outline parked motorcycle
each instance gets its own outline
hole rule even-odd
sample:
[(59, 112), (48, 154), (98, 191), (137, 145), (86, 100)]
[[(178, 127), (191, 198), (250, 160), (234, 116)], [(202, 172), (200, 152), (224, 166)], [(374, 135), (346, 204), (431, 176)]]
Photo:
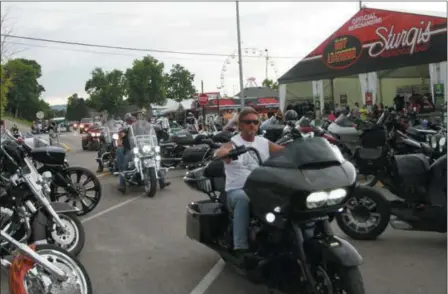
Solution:
[[(183, 180), (190, 188), (207, 194), (211, 199), (193, 202), (187, 205), (187, 215), (186, 232), (188, 237), (214, 250), (228, 263), (235, 267), (253, 281), (285, 293), (341, 293), (358, 294), (365, 293), (362, 277), (358, 267), (362, 262), (362, 258), (355, 248), (346, 241), (333, 234), (329, 220), (336, 211), (342, 208), (353, 193), (357, 184), (356, 171), (352, 164), (344, 159), (337, 148), (333, 148), (327, 141), (321, 138), (312, 138), (305, 140), (297, 140), (287, 146), (281, 156), (272, 157), (253, 170), (245, 184), (244, 189), (250, 200), (251, 219), (249, 230), (249, 250), (252, 256), (242, 260), (233, 254), (232, 214), (228, 209), (225, 188), (225, 178), (223, 162), (219, 160), (211, 162), (207, 167), (187, 172)], [(253, 152), (260, 163), (260, 156), (256, 149), (238, 145), (227, 156), (234, 159), (248, 152)]]
[(106, 123), (105, 127), (103, 127), (100, 138), (101, 143), (101, 147), (96, 160), (98, 163), (98, 172), (102, 172), (105, 167), (112, 173), (117, 172), (118, 168), (116, 162), (116, 150), (118, 146), (119, 132), (119, 128), (114, 120), (111, 120)]
[(46, 172), (41, 176), (33, 164), (32, 160), (27, 157), (19, 145), (13, 141), (6, 141), (1, 144), (0, 155), (1, 177), (0, 188), (3, 192), (0, 196), (0, 206), (2, 210), (1, 228), (6, 231), (21, 242), (32, 243), (43, 239), (62, 248), (75, 255), (79, 254), (84, 247), (85, 235), (83, 227), (76, 215), (78, 209), (66, 203), (55, 202), (51, 203), (46, 199), (49, 195), (52, 176), (50, 172)]
[(51, 146), (33, 147), (26, 144), (22, 144), (27, 156), (29, 156), (41, 175), (48, 170), (52, 176), (50, 198), (52, 202), (63, 202), (70, 203), (74, 206), (80, 209), (77, 213), (78, 217), (84, 215), (92, 211), (100, 202), (102, 194), (101, 183), (94, 173), (87, 169), (82, 167), (70, 166), (66, 159), (66, 151), (62, 148)]
[[(409, 154), (396, 154), (390, 143), (390, 139), (386, 140), (380, 138), (387, 138), (387, 132), (385, 128), (378, 128), (366, 133), (362, 140), (361, 147), (355, 157), (360, 169), (369, 169), (374, 176), (383, 183), (384, 187), (400, 199), (391, 201), (387, 199), (379, 190), (371, 189), (366, 189), (350, 198), (347, 205), (341, 213), (336, 214), (336, 220), (342, 231), (354, 239), (369, 240), (375, 239), (383, 233), (389, 223), (394, 229), (442, 232), (446, 232), (446, 194), (447, 184), (446, 179), (447, 173), (446, 154), (441, 157), (431, 164), (430, 154), (431, 150), (424, 149), (428, 154), (419, 153)], [(441, 143), (446, 143), (446, 138), (440, 138)], [(424, 142), (419, 144), (424, 146)]]
[(48, 244), (30, 245), (22, 244), (16, 240), (4, 230), (0, 230), (0, 242), (10, 248), (10, 251), (14, 257), (10, 263), (3, 254), (0, 257), (0, 265), (8, 270), (8, 284), (10, 294), (37, 293), (53, 293), (76, 294), (93, 294), (92, 284), (89, 276), (84, 266), (73, 256), (65, 250), (54, 245)]
[(165, 170), (160, 167), (161, 156), (160, 158), (160, 149), (155, 131), (151, 124), (145, 120), (138, 120), (129, 127), (128, 134), (133, 155), (133, 160), (129, 162), (128, 169), (121, 173), (127, 183), (133, 185), (139, 186), (143, 185), (145, 188), (145, 192), (148, 197), (154, 197), (157, 189), (157, 183), (159, 176), (159, 172), (165, 172)]

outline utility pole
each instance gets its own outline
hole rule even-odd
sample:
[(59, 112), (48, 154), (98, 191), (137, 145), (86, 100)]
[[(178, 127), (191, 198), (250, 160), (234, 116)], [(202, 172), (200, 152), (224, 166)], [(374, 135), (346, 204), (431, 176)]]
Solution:
[(359, 10), (363, 9), (362, 8), (362, 1), (359, 1)]
[[(202, 113), (203, 119), (205, 122), (205, 105), (203, 105), (202, 108)], [(201, 82), (201, 93), (204, 93), (204, 84), (202, 79)]]
[(242, 63), (243, 65), (241, 46), (241, 38), (240, 27), (239, 6), (239, 1), (236, 1), (236, 11), (237, 29), (238, 49), (239, 69), (240, 90), (241, 108), (245, 107), (244, 106), (244, 101), (245, 97), (244, 93), (243, 74), (243, 68)]
[(265, 49), (266, 55), (265, 60), (266, 58), (265, 67), (265, 79), (268, 80), (268, 68), (269, 56), (268, 49)]

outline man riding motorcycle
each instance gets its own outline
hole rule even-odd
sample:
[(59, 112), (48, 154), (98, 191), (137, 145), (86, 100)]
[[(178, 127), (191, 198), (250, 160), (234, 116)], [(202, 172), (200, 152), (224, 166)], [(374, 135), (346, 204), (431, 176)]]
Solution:
[[(225, 190), (227, 194), (228, 204), (233, 213), (233, 230), (234, 248), (235, 254), (239, 257), (244, 257), (248, 252), (248, 231), (250, 218), (249, 209), (249, 199), (243, 189), (245, 182), (252, 171), (258, 166), (258, 162), (254, 154), (249, 152), (240, 156), (236, 161), (229, 158), (224, 159), (225, 174), (226, 176)], [(252, 108), (248, 107), (243, 109), (239, 115), (238, 122), (240, 133), (231, 138), (231, 143), (224, 143), (214, 156), (221, 157), (225, 156), (233, 149), (233, 145), (239, 146), (243, 145), (257, 149), (263, 161), (269, 158), (270, 154), (283, 149), (284, 147), (271, 142), (264, 137), (256, 136), (260, 122), (257, 112)]]
[[(123, 128), (119, 133), (119, 138), (118, 147), (116, 151), (116, 161), (120, 172), (119, 177), (119, 189), (122, 193), (126, 193), (126, 182), (124, 177), (122, 173), (126, 170), (129, 163), (132, 159), (133, 155), (131, 151), (131, 145), (130, 140), (129, 127), (135, 122), (135, 118), (130, 114), (128, 113), (124, 115), (125, 124)], [(161, 189), (165, 188), (171, 184), (170, 182), (166, 182), (164, 178), (165, 174), (161, 172), (159, 175), (159, 184)]]

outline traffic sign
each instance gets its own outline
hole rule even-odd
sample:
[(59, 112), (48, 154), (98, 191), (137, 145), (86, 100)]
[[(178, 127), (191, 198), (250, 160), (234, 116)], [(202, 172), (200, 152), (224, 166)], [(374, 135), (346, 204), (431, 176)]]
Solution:
[(44, 117), (44, 113), (41, 111), (40, 111), (36, 113), (36, 118), (41, 119), (45, 118)]
[(199, 93), (198, 100), (199, 105), (203, 106), (207, 104), (208, 102), (208, 95), (204, 93), (201, 93), (200, 95)]

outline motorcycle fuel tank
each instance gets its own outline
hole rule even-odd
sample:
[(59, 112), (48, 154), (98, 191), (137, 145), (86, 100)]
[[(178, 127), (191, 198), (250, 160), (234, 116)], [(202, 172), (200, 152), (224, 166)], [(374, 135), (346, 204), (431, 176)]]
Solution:
[(66, 153), (64, 149), (59, 147), (51, 146), (44, 146), (46, 147), (42, 147), (34, 148), (31, 152), (31, 157), (35, 160), (41, 163), (48, 165), (63, 165), (65, 159)]

